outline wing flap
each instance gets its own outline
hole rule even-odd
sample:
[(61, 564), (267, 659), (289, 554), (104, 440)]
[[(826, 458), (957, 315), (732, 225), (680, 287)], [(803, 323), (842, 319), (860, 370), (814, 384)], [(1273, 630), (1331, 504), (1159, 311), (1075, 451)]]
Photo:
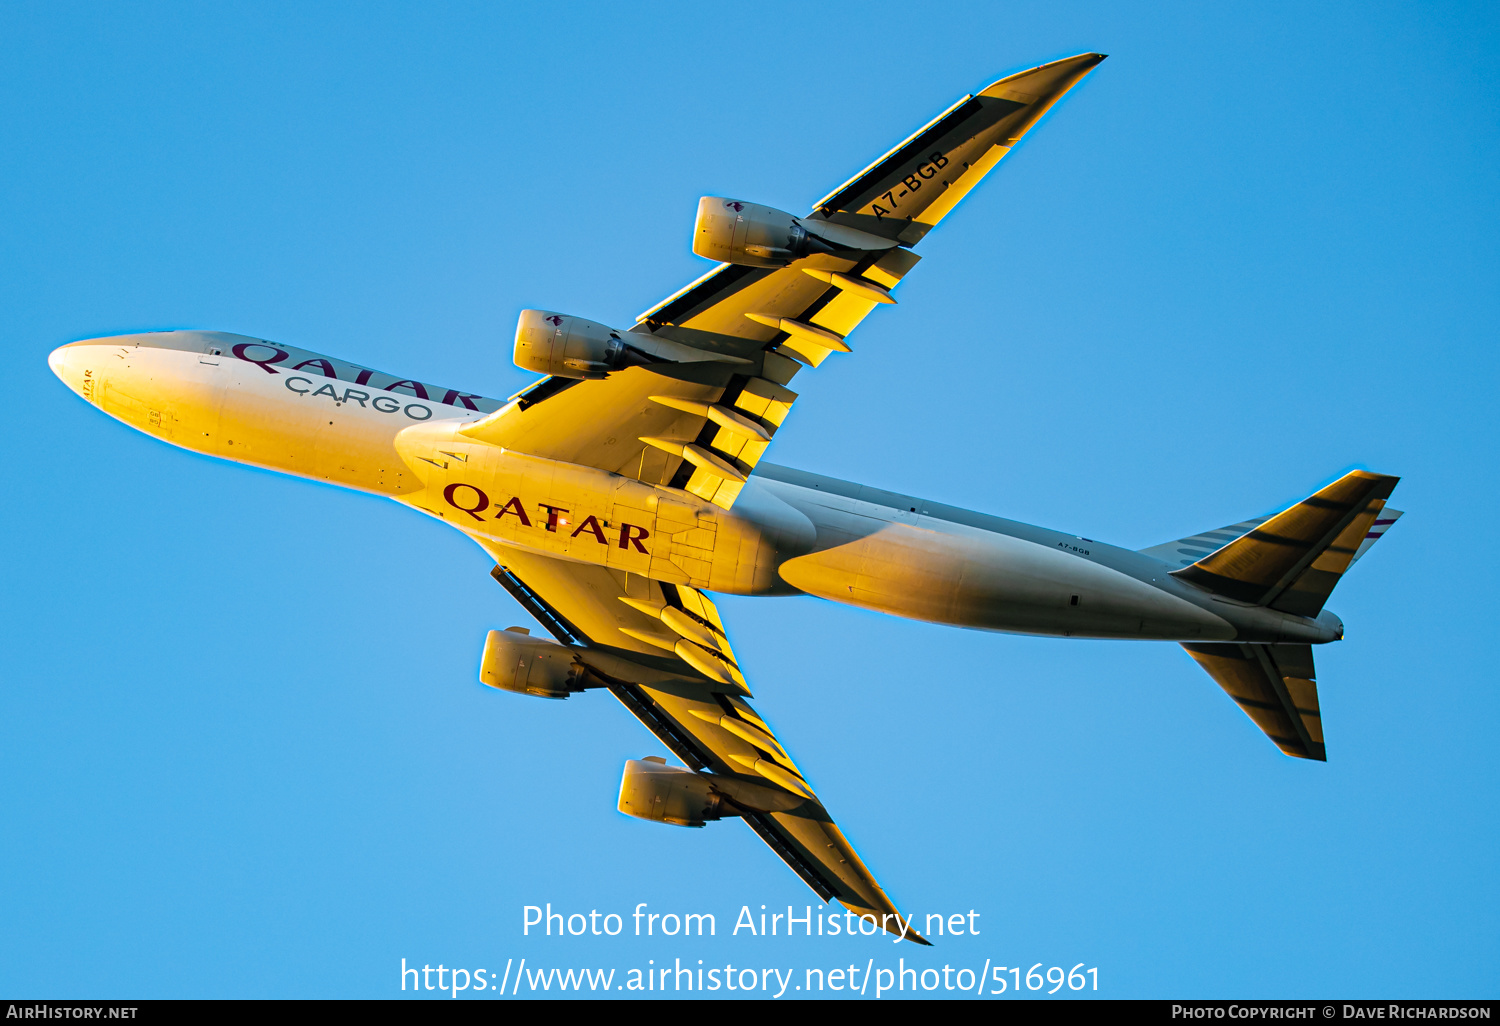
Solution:
[[(718, 402), (757, 415), (773, 431), (781, 425), (797, 395), (783, 386), (799, 366), (818, 367), (835, 349), (809, 341), (809, 335), (772, 326), (782, 317), (843, 339), (880, 303), (851, 290), (843, 289), (801, 272), (800, 264), (814, 262), (810, 259), (772, 272), (765, 281), (785, 277), (790, 284), (778, 292), (768, 285), (761, 300), (727, 299), (684, 321), (682, 326), (697, 330), (725, 333), (743, 331), (765, 336), (766, 362), (781, 356), (786, 369), (779, 382), (743, 374), (732, 379)], [(713, 454), (728, 458), (745, 473), (755, 468), (770, 443), (746, 437), (711, 421), (704, 423), (696, 441)], [(676, 475), (665, 483), (685, 489), (721, 507), (731, 508), (744, 483), (728, 479), (708, 466), (689, 468), (679, 465)], [(887, 288), (894, 287), (920, 259), (908, 250), (893, 250), (870, 259), (862, 269), (849, 264), (863, 279)], [(820, 261), (833, 262), (824, 255)]]
[(740, 368), (729, 364), (704, 362), (633, 367), (611, 373), (607, 379), (578, 381), (534, 404), (514, 402), (463, 429), (461, 433), (484, 442), (540, 457), (595, 467), (651, 483), (662, 483), (676, 472), (683, 459), (641, 442), (642, 437), (678, 437), (690, 439), (700, 433), (706, 418), (652, 401), (651, 396), (666, 396), (698, 403), (714, 403)]

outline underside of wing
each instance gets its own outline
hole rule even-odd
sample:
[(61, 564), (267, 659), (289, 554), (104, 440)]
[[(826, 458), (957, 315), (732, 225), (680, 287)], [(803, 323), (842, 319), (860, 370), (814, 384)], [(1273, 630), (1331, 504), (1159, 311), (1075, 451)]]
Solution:
[(1011, 75), (960, 101), (817, 204), (814, 215), (857, 229), (898, 239), (905, 244), (914, 244), (955, 207), (1065, 93), (1106, 58), (1103, 54), (1085, 53)]
[[(834, 899), (895, 935), (926, 943), (902, 917), (834, 823), (804, 775), (767, 724), (745, 699), (751, 696), (714, 604), (699, 590), (498, 546), (485, 546), (498, 563), (492, 575), (560, 642), (543, 656), (563, 655), (570, 663), (574, 688), (606, 687), (686, 766), (686, 771), (651, 760), (628, 763), (622, 789), (621, 810), (647, 819), (692, 825), (723, 816), (739, 816), (824, 900)], [(520, 648), (502, 637), (497, 644), (507, 653)], [(525, 678), (513, 690), (527, 690)]]
[(603, 469), (650, 484), (681, 488), (728, 510), (798, 396), (780, 382), (791, 377), (773, 365), (776, 355), (767, 353), (746, 364), (708, 362), (638, 366), (611, 373), (607, 379), (578, 381), (550, 395), (545, 405), (533, 406), (515, 402), (464, 429), (469, 437), (533, 455)]
[[(694, 238), (695, 251), (728, 261), (643, 314), (628, 332), (609, 332), (610, 363), (578, 359), (519, 395), (508, 406), (464, 430), (472, 437), (534, 455), (580, 463), (686, 491), (729, 509), (797, 396), (786, 387), (800, 368), (817, 368), (833, 354), (853, 351), (846, 339), (874, 308), (895, 302), (891, 292), (920, 259), (910, 249), (986, 176), (1053, 104), (1104, 58), (1091, 52), (1006, 77), (960, 101), (825, 198), (803, 218), (736, 200), (704, 197)], [(567, 333), (562, 317), (548, 314), (560, 340)]]

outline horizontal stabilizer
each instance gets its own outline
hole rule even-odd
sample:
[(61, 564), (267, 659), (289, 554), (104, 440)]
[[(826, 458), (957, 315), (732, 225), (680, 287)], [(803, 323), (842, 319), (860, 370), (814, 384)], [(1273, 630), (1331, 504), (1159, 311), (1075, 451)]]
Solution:
[(1312, 651), (1310, 645), (1224, 644), (1184, 644), (1184, 648), (1285, 754), (1299, 758), (1326, 761)]
[(1143, 554), (1180, 567), (1188, 566), (1237, 539), (1267, 521), (1271, 517), (1258, 517), (1224, 527), (1138, 550)]
[[(1143, 554), (1171, 564), (1186, 567), (1242, 536), (1271, 518), (1260, 517), (1139, 550)], [(1360, 559), (1379, 538), (1405, 513), (1386, 507), (1378, 515), (1350, 561), (1350, 566)]]
[(1366, 541), (1399, 477), (1354, 470), (1319, 492), (1258, 525), (1173, 575), (1227, 597), (1306, 617), (1317, 617), (1332, 590)]

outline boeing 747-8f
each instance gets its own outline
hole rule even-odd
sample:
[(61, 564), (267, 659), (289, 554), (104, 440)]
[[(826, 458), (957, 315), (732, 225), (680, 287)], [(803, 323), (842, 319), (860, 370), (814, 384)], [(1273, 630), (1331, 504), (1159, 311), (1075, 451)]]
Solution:
[(718, 265), (621, 331), (561, 312), (522, 311), (515, 340), (515, 363), (545, 376), (506, 402), (376, 370), (256, 337), (205, 331), (172, 331), (79, 341), (52, 352), (50, 366), (73, 391), (124, 423), (183, 448), (389, 497), (462, 530), (494, 557), (493, 575), (552, 638), (513, 628), (489, 632), (479, 676), (490, 687), (557, 699), (595, 688), (612, 692), (684, 765), (656, 757), (626, 762), (618, 807), (632, 816), (687, 826), (739, 816), (815, 891), (896, 934), (920, 941), (839, 831), (795, 761), (749, 702), (751, 690), (710, 594), (815, 596), (939, 624), (1058, 636), (1179, 642), (1286, 755), (1325, 759), (1311, 646), (1341, 639), (1343, 625), (1324, 605), (1341, 576), (1400, 514), (1384, 507), (1397, 478), (1355, 470), (1285, 511), (1137, 551), (761, 462), (797, 398), (793, 378), (850, 357), (849, 336), (919, 262), (915, 249), (1058, 99), (1105, 58), (1090, 52), (1007, 77), (958, 102), (800, 216), (744, 201), (708, 196), (699, 203), (692, 248)]

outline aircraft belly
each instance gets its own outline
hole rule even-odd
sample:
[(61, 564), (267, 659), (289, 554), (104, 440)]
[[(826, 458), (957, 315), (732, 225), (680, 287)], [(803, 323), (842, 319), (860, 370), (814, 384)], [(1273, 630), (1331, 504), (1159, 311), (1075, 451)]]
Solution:
[(786, 588), (775, 574), (775, 563), (787, 553), (777, 547), (801, 540), (804, 552), (814, 532), (804, 518), (798, 535), (795, 509), (776, 510), (774, 498), (754, 506), (758, 520), (734, 515), (682, 491), (655, 486), (600, 469), (515, 452), (465, 436), (454, 421), (408, 427), (395, 440), (396, 449), (422, 487), (401, 499), (479, 539), (569, 561), (594, 564), (664, 582), (738, 594), (757, 594)]
[(317, 373), (267, 375), (258, 365), (241, 363), (227, 366), (222, 395), (219, 437), (214, 454), (302, 476), (387, 495), (400, 495), (421, 487), (394, 449), (394, 440), (399, 431), (415, 419), (401, 411), (409, 409), (425, 419), (432, 417), (431, 404), (390, 399), (387, 412), (341, 398), (351, 390)]
[(1097, 563), (1024, 540), (954, 524), (940, 529), (888, 521), (878, 529), (853, 540), (787, 561), (779, 568), (781, 577), (799, 590), (828, 599), (906, 617), (980, 629), (1071, 636), (1183, 639), (1228, 639), (1235, 633), (1227, 622), (1201, 608)]

